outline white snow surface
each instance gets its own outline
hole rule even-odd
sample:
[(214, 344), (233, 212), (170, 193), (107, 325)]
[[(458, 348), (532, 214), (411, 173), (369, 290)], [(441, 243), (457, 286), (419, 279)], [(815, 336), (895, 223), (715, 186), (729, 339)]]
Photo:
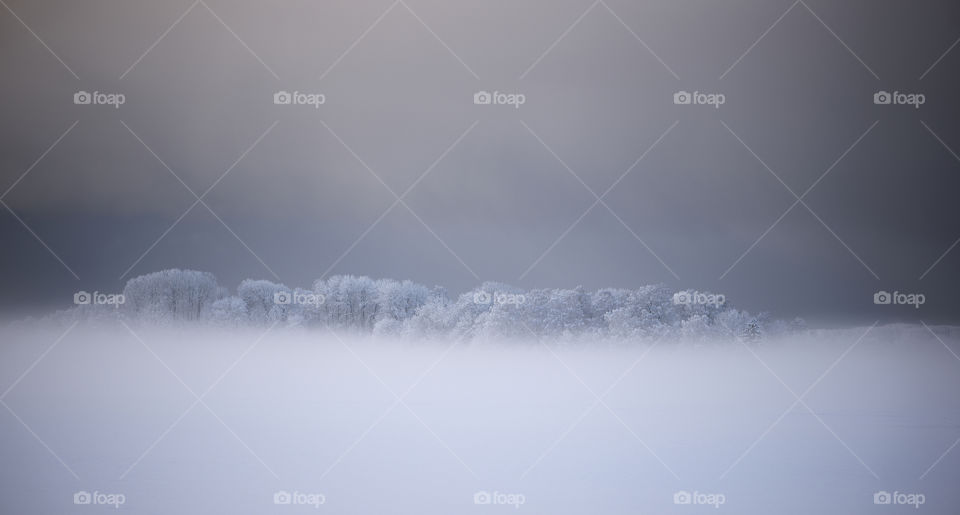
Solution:
[[(417, 513), (659, 514), (664, 513), (808, 514), (958, 513), (960, 509), (960, 438), (960, 329), (903, 325), (800, 332), (756, 344), (668, 339), (624, 345), (486, 339), (419, 341), (320, 328), (168, 326), (113, 321), (97, 324), (11, 326), (0, 331), (0, 479), (0, 513), (336, 513), (340, 514)], [(120, 507), (74, 505), (77, 492), (124, 495)], [(923, 494), (923, 505), (875, 505), (874, 493)], [(679, 492), (724, 503), (718, 506), (674, 504)], [(303, 502), (324, 500), (319, 506), (275, 504), (275, 495), (284, 491)]]

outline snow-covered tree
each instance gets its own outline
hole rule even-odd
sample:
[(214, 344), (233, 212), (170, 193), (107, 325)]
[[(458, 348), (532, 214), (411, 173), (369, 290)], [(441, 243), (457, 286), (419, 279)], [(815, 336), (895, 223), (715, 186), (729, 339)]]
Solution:
[(246, 304), (240, 297), (234, 296), (229, 296), (218, 300), (213, 303), (211, 307), (211, 319), (216, 323), (226, 325), (241, 325), (250, 321)]
[[(412, 282), (344, 275), (316, 281), (310, 291), (264, 280), (245, 280), (238, 286), (236, 296), (229, 296), (211, 274), (188, 270), (166, 270), (131, 279), (124, 290), (126, 304), (122, 310), (103, 311), (105, 317), (129, 316), (153, 320), (205, 320), (222, 324), (266, 324), (276, 322), (303, 326), (324, 325), (390, 336), (485, 339), (547, 337), (554, 339), (603, 338), (627, 342), (673, 336), (695, 340), (712, 338), (739, 339), (754, 342), (769, 336), (802, 330), (803, 321), (770, 323), (765, 314), (753, 315), (729, 306), (722, 295), (686, 290), (675, 291), (662, 285), (643, 286), (633, 290), (608, 288), (589, 293), (581, 287), (570, 289), (523, 289), (496, 282), (486, 282), (452, 300), (442, 287), (429, 288)], [(86, 305), (66, 311), (60, 318), (91, 318), (94, 310)]]
[(239, 298), (244, 302), (249, 319), (255, 323), (260, 323), (281, 321), (286, 319), (291, 291), (287, 286), (266, 280), (256, 280), (246, 279), (238, 286), (237, 293)]
[(226, 291), (218, 285), (215, 277), (210, 273), (191, 270), (170, 269), (139, 276), (128, 281), (124, 289), (125, 309), (137, 317), (158, 320), (198, 320), (209, 317), (208, 310), (215, 301), (226, 295)]
[(430, 290), (424, 286), (405, 280), (401, 282), (383, 279), (376, 282), (378, 293), (376, 300), (378, 306), (377, 311), (377, 317), (382, 320), (387, 318), (398, 321), (409, 319), (415, 314), (417, 310), (427, 302), (431, 294)]
[(378, 314), (378, 290), (376, 282), (367, 277), (361, 276), (344, 275), (334, 276), (325, 281), (316, 281), (314, 287), (314, 291), (324, 296), (325, 300), (322, 310), (326, 322), (336, 326), (349, 327), (360, 329), (372, 329)]

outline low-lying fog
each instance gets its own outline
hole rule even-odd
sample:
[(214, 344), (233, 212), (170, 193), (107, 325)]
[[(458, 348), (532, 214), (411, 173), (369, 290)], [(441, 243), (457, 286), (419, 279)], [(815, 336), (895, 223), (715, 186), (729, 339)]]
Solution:
[(622, 346), (525, 342), (480, 343), (380, 341), (322, 330), (157, 328), (116, 324), (93, 329), (81, 322), (62, 336), (67, 327), (1, 329), (0, 343), (0, 509), (4, 513), (69, 513), (84, 512), (261, 514), (266, 513), (538, 513), (549, 514), (728, 513), (747, 514), (798, 513), (955, 513), (959, 505), (960, 449), (952, 449), (960, 437), (960, 330), (944, 327), (892, 326), (806, 333), (749, 347), (736, 341), (697, 345), (672, 341)]

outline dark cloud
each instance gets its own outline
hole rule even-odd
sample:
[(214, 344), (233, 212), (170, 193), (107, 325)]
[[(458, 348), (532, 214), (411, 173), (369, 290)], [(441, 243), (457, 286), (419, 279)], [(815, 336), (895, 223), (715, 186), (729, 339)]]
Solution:
[[(956, 195), (960, 181), (957, 81), (958, 49), (940, 58), (958, 37), (956, 6), (950, 3), (809, 2), (783, 5), (757, 1), (637, 3), (611, 0), (596, 5), (567, 33), (590, 2), (324, 2), (288, 1), (265, 4), (211, 0), (197, 4), (151, 49), (190, 3), (110, 2), (61, 3), (7, 2), (14, 13), (0, 9), (0, 97), (0, 186), (4, 203), (80, 277), (79, 281), (7, 210), (1, 211), (3, 306), (66, 305), (75, 289), (118, 289), (128, 268), (133, 275), (171, 266), (210, 270), (231, 286), (244, 277), (266, 277), (304, 286), (326, 271), (398, 277), (463, 290), (485, 279), (528, 286), (636, 286), (653, 282), (721, 291), (743, 308), (829, 321), (909, 318), (957, 322), (960, 249), (941, 257), (960, 235)], [(919, 310), (872, 305), (876, 290), (924, 291), (929, 301)], [(123, 93), (127, 101), (119, 108), (73, 104), (76, 90)], [(924, 93), (924, 106), (874, 105), (877, 90)], [(724, 94), (721, 108), (673, 104), (677, 90)], [(522, 107), (472, 104), (476, 90), (524, 94)], [(321, 107), (272, 104), (278, 90), (324, 94)], [(212, 185), (208, 195), (147, 253), (189, 207)], [(76, 121), (80, 121), (48, 154), (43, 153)], [(411, 186), (403, 201), (381, 216)]]

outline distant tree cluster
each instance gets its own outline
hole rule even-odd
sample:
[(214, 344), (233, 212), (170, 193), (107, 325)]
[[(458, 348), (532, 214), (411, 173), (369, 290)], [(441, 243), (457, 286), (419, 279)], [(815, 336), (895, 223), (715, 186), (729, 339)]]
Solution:
[(753, 315), (729, 306), (722, 295), (688, 291), (675, 291), (659, 284), (632, 289), (608, 288), (590, 292), (580, 287), (572, 289), (522, 289), (490, 281), (452, 299), (442, 287), (431, 288), (409, 281), (341, 275), (315, 281), (311, 290), (291, 287), (265, 280), (243, 280), (234, 294), (219, 285), (211, 273), (173, 269), (148, 274), (129, 280), (123, 292), (125, 303), (118, 307), (78, 306), (58, 316), (91, 318), (120, 317), (155, 323), (193, 322), (198, 321), (234, 326), (281, 324), (287, 326), (322, 327), (371, 333), (375, 335), (426, 338), (506, 339), (540, 337), (576, 339), (584, 337), (617, 341), (648, 340), (664, 337), (703, 339), (722, 337), (756, 341), (768, 334), (794, 330), (803, 323), (799, 319), (788, 324), (769, 321), (764, 314)]

